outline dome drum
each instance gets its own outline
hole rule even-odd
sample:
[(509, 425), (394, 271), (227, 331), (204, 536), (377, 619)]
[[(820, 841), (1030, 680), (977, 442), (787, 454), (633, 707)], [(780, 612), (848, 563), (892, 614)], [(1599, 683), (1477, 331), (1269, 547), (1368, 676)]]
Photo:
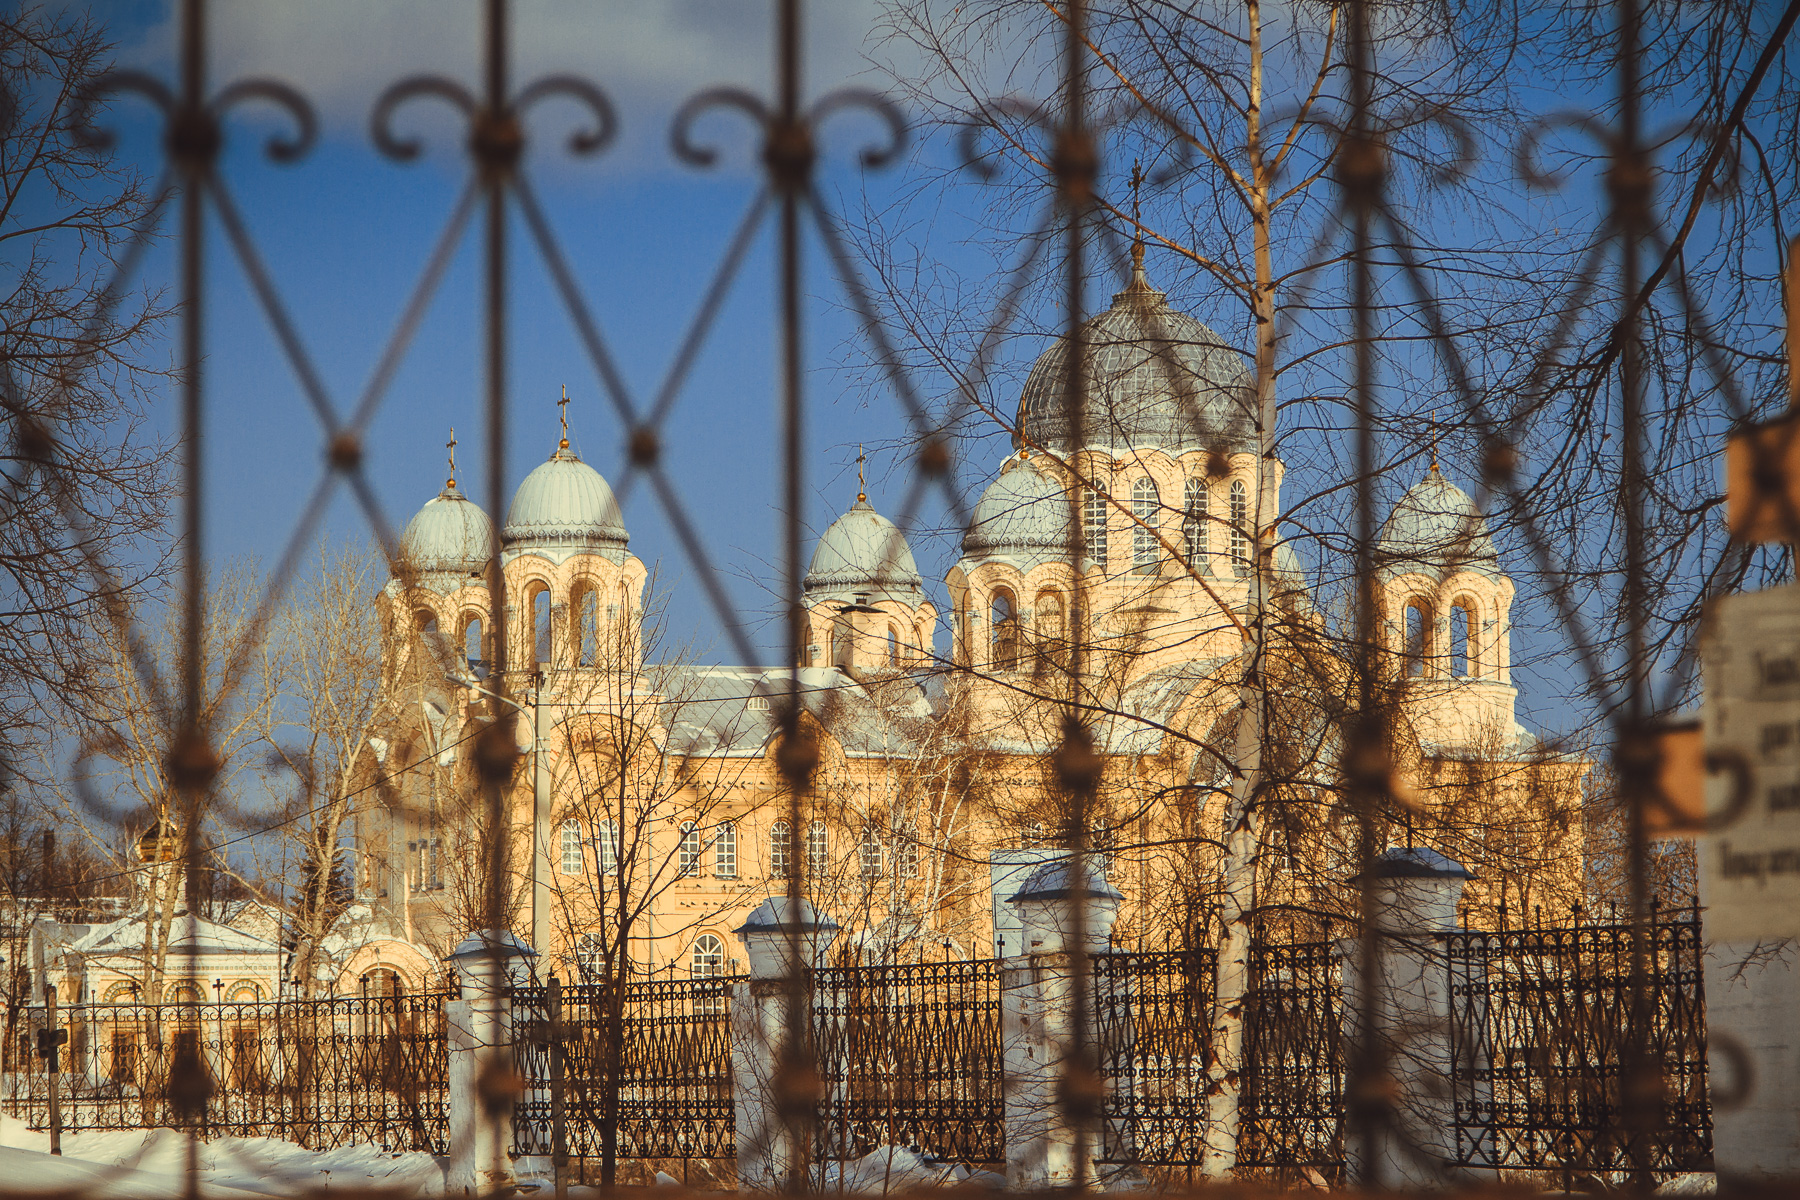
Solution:
[(628, 536), (617, 501), (604, 478), (565, 447), (560, 449), (526, 476), (514, 495), (501, 536), (508, 561), (524, 553), (536, 553), (557, 563), (577, 554), (596, 554), (622, 565), (627, 554)]

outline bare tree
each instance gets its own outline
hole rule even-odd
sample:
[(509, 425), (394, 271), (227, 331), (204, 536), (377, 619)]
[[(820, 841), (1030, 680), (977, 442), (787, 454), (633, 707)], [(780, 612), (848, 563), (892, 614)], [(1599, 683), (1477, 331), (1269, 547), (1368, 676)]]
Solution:
[(16, 778), (50, 759), (41, 744), (55, 737), (54, 711), (107, 706), (108, 656), (87, 630), (93, 622), (122, 615), (128, 600), (160, 576), (168, 547), (159, 537), (167, 501), (167, 450), (149, 425), (148, 390), (169, 374), (155, 364), (154, 342), (167, 309), (154, 294), (115, 289), (111, 282), (157, 201), (133, 169), (84, 143), (82, 96), (110, 66), (111, 48), (99, 23), (81, 11), (29, 4), (0, 16), (0, 255), (8, 281), (0, 288), (0, 522), (6, 533), (0, 559), (0, 766)]

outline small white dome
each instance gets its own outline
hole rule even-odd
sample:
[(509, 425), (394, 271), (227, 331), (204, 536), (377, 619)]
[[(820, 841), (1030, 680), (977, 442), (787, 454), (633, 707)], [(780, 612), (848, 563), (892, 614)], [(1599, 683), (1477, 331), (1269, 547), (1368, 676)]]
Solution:
[(898, 528), (874, 509), (863, 496), (825, 531), (816, 547), (803, 583), (807, 600), (838, 599), (852, 600), (860, 594), (869, 597), (868, 603), (889, 600), (915, 607), (924, 601), (921, 579), (912, 550)]
[(477, 505), (465, 497), (451, 482), (435, 497), (428, 501), (409, 522), (400, 539), (401, 550), (411, 565), (430, 582), (442, 583), (483, 577), (493, 549), (493, 529), (488, 515)]
[(986, 489), (976, 508), (973, 521), (963, 540), (963, 554), (970, 559), (1007, 559), (1023, 572), (1043, 563), (1066, 560), (1069, 543), (1069, 505), (1060, 483), (1026, 460), (1006, 471)]
[(1497, 555), (1486, 521), (1468, 494), (1442, 476), (1434, 462), (1425, 478), (1406, 491), (1381, 527), (1375, 554), (1381, 570), (1386, 574), (1420, 573), (1439, 578), (1454, 570), (1465, 569), (1498, 575)]
[(564, 447), (527, 475), (515, 492), (501, 536), (509, 558), (528, 551), (541, 551), (559, 560), (580, 553), (594, 553), (622, 564), (629, 539), (616, 498), (602, 476)]

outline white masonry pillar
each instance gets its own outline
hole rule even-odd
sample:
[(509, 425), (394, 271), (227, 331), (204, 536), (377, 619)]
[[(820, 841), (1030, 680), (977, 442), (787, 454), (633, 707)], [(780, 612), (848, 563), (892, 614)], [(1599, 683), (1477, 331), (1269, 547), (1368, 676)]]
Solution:
[[(817, 912), (808, 901), (775, 896), (763, 902), (735, 932), (746, 948), (749, 980), (733, 986), (730, 1014), (730, 1031), (739, 1190), (776, 1191), (785, 1188), (790, 1170), (799, 1159), (793, 1135), (811, 1126), (809, 1121), (795, 1121), (791, 1128), (781, 1094), (781, 1067), (787, 1056), (788, 1013), (793, 975), (821, 964), (840, 927), (830, 917)], [(804, 997), (799, 1022), (803, 1038), (810, 1021), (810, 997)]]
[[(1105, 882), (1089, 859), (1085, 887), (1075, 883), (1072, 863), (1066, 857), (1040, 866), (1008, 901), (1022, 925), (1022, 951), (1003, 960), (1001, 970), (1005, 1153), (1007, 1186), (1011, 1190), (1034, 1191), (1092, 1185), (1097, 1177), (1091, 1161), (1101, 1148), (1101, 1126), (1097, 1121), (1086, 1129), (1088, 1164), (1083, 1178), (1077, 1179), (1077, 1127), (1062, 1103), (1065, 1076), (1074, 1052), (1076, 979), (1073, 974), (1076, 904), (1085, 902), (1082, 943), (1088, 956), (1106, 951), (1122, 894)], [(1098, 1046), (1098, 1023), (1089, 1021), (1089, 1048)], [(1095, 1011), (1090, 978), (1090, 1012)]]
[(512, 1166), (513, 1122), (511, 1086), (513, 1077), (511, 989), (530, 983), (532, 961), (538, 953), (508, 931), (481, 930), (464, 939), (445, 960), (458, 974), (463, 998), (445, 1003), (448, 1079), (448, 1146), (450, 1163), (446, 1181), (449, 1194), (479, 1196), (508, 1192), (516, 1185)]
[(1464, 884), (1474, 876), (1462, 865), (1428, 848), (1406, 848), (1384, 852), (1369, 869), (1375, 884), (1375, 910), (1371, 916), (1380, 948), (1373, 1006), (1363, 1003), (1360, 938), (1346, 946), (1343, 1021), (1348, 1047), (1365, 1045), (1364, 1013), (1371, 1009), (1373, 1037), (1379, 1039), (1393, 1103), (1392, 1118), (1377, 1129), (1372, 1149), (1353, 1136), (1346, 1150), (1351, 1179), (1392, 1189), (1438, 1188), (1452, 1181), (1449, 1166), (1455, 1156), (1452, 1023), (1449, 966), (1443, 934), (1458, 927), (1458, 908)]

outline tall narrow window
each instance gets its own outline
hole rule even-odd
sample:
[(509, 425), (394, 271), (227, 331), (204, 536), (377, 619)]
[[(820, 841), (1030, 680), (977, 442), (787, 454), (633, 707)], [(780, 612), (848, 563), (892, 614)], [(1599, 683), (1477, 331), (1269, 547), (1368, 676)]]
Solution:
[(578, 664), (583, 667), (594, 667), (599, 661), (599, 608), (597, 592), (588, 589), (581, 596), (575, 633), (578, 650)]
[(895, 851), (898, 862), (898, 872), (902, 878), (913, 879), (920, 876), (920, 844), (916, 829), (909, 827), (904, 827), (896, 831)]
[(1426, 673), (1425, 662), (1428, 651), (1429, 617), (1427, 611), (1420, 602), (1408, 603), (1404, 611), (1404, 641), (1405, 675), (1415, 677), (1422, 676)]
[(864, 829), (859, 845), (859, 862), (861, 876), (865, 879), (875, 879), (880, 877), (882, 871), (883, 849), (879, 830), (872, 826)]
[(1064, 636), (1063, 608), (1060, 596), (1054, 591), (1039, 592), (1035, 602), (1034, 631), (1040, 654), (1051, 663), (1060, 662)]
[(583, 866), (583, 856), (580, 823), (574, 820), (565, 820), (560, 827), (560, 869), (563, 874), (580, 874)]
[(534, 634), (535, 662), (540, 665), (547, 665), (551, 662), (552, 644), (551, 613), (551, 601), (548, 589), (544, 587), (533, 594), (531, 602)]
[(791, 837), (791, 829), (786, 821), (776, 821), (770, 828), (770, 845), (769, 870), (772, 877), (779, 879), (789, 878), (793, 872)]
[(828, 837), (825, 824), (821, 821), (812, 821), (808, 828), (806, 838), (807, 870), (809, 878), (820, 878), (826, 875), (829, 868), (829, 850)]
[(737, 877), (737, 854), (735, 825), (729, 821), (720, 825), (715, 834), (714, 841), (714, 872), (716, 877), (723, 879), (732, 879)]
[(1011, 593), (1003, 589), (996, 589), (992, 598), (990, 616), (990, 631), (991, 645), (990, 664), (995, 671), (1007, 671), (1017, 668), (1019, 649), (1019, 623), (1017, 610)]
[(597, 831), (597, 858), (599, 870), (605, 874), (616, 874), (619, 868), (620, 848), (620, 831), (618, 823), (612, 820), (605, 820), (599, 823)]
[(698, 875), (702, 845), (701, 835), (693, 822), (683, 822), (680, 828), (677, 857), (677, 872), (679, 876), (686, 877)]
[(1449, 660), (1450, 674), (1455, 677), (1466, 677), (1472, 674), (1469, 647), (1470, 617), (1468, 608), (1461, 602), (1452, 607), (1450, 615), (1449, 640)]
[(1158, 573), (1162, 551), (1159, 538), (1160, 508), (1159, 492), (1153, 480), (1146, 476), (1138, 479), (1133, 485), (1132, 493), (1133, 535), (1133, 569), (1136, 574), (1153, 575)]
[(434, 891), (443, 887), (441, 871), (442, 857), (441, 839), (435, 837), (430, 840), (429, 873), (430, 886)]
[(483, 623), (479, 616), (470, 616), (467, 620), (463, 631), (464, 655), (471, 675), (477, 679), (485, 679), (488, 674), (488, 664), (484, 650)]
[(1248, 525), (1249, 518), (1247, 489), (1241, 480), (1233, 480), (1230, 490), (1230, 550), (1234, 576), (1241, 579), (1249, 577), (1250, 571)]
[(1085, 556), (1097, 565), (1104, 569), (1107, 564), (1107, 505), (1104, 495), (1092, 489), (1084, 489), (1083, 496), (1082, 522)]
[(899, 637), (897, 631), (890, 626), (887, 636), (887, 662), (890, 667), (898, 667), (900, 663), (899, 644)]
[(1188, 566), (1202, 576), (1211, 576), (1209, 545), (1209, 488), (1203, 479), (1188, 478), (1184, 486), (1184, 513), (1183, 524), (1184, 548)]
[(840, 667), (853, 665), (853, 650), (852, 631), (847, 621), (840, 620), (833, 628), (832, 637), (832, 660), (831, 665)]

